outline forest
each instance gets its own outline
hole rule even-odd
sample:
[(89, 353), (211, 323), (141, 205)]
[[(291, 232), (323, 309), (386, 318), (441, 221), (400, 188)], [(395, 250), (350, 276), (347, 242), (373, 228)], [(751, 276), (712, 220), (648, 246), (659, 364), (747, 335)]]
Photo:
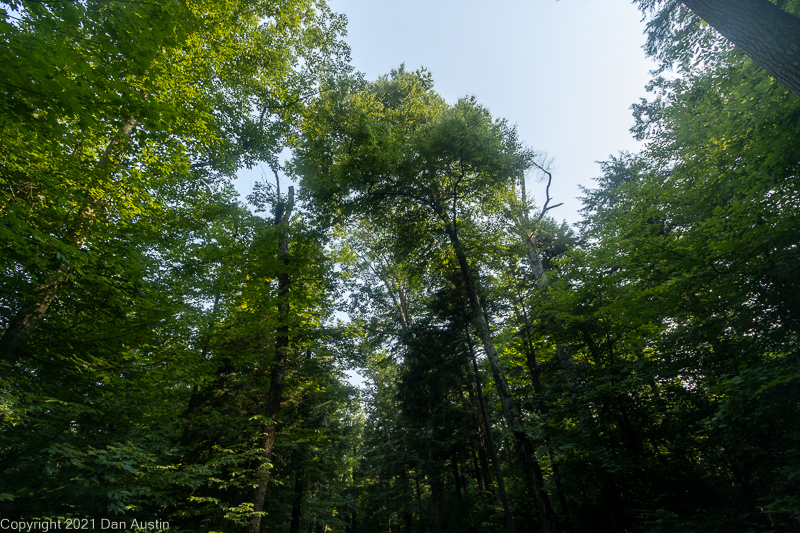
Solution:
[[(799, 0), (635, 0), (648, 24), (646, 52), (660, 64), (648, 86), (650, 97), (632, 104), (633, 134), (643, 148), (610, 156), (583, 194), (580, 224), (557, 222), (559, 173), (519, 135), (511, 117), (496, 117), (473, 96), (448, 103), (435, 89), (433, 72), (398, 67), (372, 80), (352, 67), (344, 17), (319, 0), (3, 0), (0, 15), (0, 530), (20, 531), (58, 529), (268, 533), (767, 533), (800, 532), (800, 15)], [(267, 172), (245, 199), (230, 185), (238, 170), (260, 166)], [(531, 180), (547, 182), (546, 198), (531, 198)], [(347, 372), (363, 375), (363, 385), (352, 384)]]

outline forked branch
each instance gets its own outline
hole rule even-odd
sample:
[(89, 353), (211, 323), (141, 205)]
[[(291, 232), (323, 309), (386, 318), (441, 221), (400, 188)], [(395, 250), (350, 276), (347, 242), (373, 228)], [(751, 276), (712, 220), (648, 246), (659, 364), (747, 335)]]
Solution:
[(549, 194), (549, 190), (552, 180), (552, 174), (544, 168), (538, 164), (534, 162), (532, 162), (533, 165), (548, 176), (548, 182), (546, 188), (546, 200), (540, 213), (537, 219), (537, 224), (542, 220), (547, 211), (563, 205), (564, 202), (550, 206), (549, 205), (551, 198)]

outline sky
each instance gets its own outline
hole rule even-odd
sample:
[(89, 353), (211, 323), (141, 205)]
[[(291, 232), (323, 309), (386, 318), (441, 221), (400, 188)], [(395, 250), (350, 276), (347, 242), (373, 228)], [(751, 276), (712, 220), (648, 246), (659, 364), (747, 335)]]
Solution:
[[(648, 96), (645, 88), (656, 65), (646, 58), (642, 49), (645, 39), (639, 10), (627, 0), (452, 0), (329, 0), (332, 10), (348, 17), (347, 41), (351, 47), (353, 67), (372, 81), (404, 63), (408, 71), (426, 67), (433, 75), (436, 90), (451, 104), (463, 96), (473, 95), (496, 116), (517, 125), (522, 141), (552, 161), (551, 204), (565, 203), (549, 213), (556, 219), (574, 223), (580, 220), (579, 185), (593, 187), (592, 178), (601, 174), (598, 162), (624, 150), (635, 151), (640, 147), (628, 131), (633, 124), (630, 105)], [(539, 207), (544, 203), (546, 183), (531, 174), (527, 185)], [(261, 169), (241, 173), (236, 185), (241, 193), (248, 194)], [(358, 387), (365, 379), (356, 372), (348, 371), (349, 383)]]
[[(328, 0), (333, 11), (348, 16), (346, 41), (351, 45), (353, 66), (371, 81), (404, 63), (408, 71), (426, 67), (433, 75), (436, 90), (451, 104), (464, 96), (473, 95), (496, 116), (516, 125), (525, 144), (552, 159), (551, 204), (565, 203), (549, 213), (557, 220), (579, 221), (579, 185), (592, 187), (592, 178), (600, 174), (599, 162), (623, 150), (636, 151), (639, 146), (628, 131), (633, 124), (630, 105), (648, 96), (645, 87), (656, 64), (646, 58), (641, 47), (645, 40), (640, 11), (627, 0), (403, 0)], [(235, 186), (244, 195), (248, 194), (261, 169), (242, 172)], [(532, 172), (528, 186), (539, 206), (545, 201), (544, 183)]]

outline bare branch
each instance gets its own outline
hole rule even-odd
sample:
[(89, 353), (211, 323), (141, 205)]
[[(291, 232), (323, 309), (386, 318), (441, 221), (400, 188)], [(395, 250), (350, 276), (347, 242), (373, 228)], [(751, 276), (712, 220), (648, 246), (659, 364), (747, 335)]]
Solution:
[(552, 174), (544, 168), (538, 164), (534, 162), (532, 162), (533, 165), (543, 172), (548, 176), (548, 181), (546, 189), (546, 200), (540, 213), (537, 219), (537, 224), (542, 220), (547, 211), (563, 205), (563, 202), (552, 206), (548, 206), (551, 199), (549, 192), (549, 190), (552, 180)]

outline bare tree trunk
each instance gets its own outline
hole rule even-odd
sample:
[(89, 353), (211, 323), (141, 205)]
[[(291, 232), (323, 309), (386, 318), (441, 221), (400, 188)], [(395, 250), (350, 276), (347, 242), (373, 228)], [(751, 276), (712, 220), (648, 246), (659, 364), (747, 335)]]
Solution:
[(528, 233), (525, 243), (527, 253), (530, 266), (536, 280), (544, 278), (544, 269), (537, 251), (535, 245), (534, 237), (533, 233)]
[[(263, 426), (263, 439), (261, 445), (263, 450), (259, 467), (258, 484), (254, 489), (253, 504), (254, 515), (248, 528), (248, 533), (259, 533), (263, 508), (269, 476), (269, 463), (273, 453), (277, 422), (281, 404), (287, 358), (289, 351), (289, 332), (288, 321), (289, 309), (288, 294), (291, 281), (287, 269), (278, 274), (278, 312), (279, 324), (275, 344), (275, 358), (272, 365), (269, 392), (264, 414), (271, 421)], [(278, 255), (285, 268), (289, 265), (288, 248), (288, 228), (293, 208), (294, 188), (289, 186), (288, 200), (285, 205), (279, 200), (276, 207), (276, 225), (282, 226), (283, 234), (279, 243)]]
[(800, 18), (788, 13), (767, 0), (681, 0), (683, 4), (742, 50), (776, 79), (798, 96), (800, 96)]

